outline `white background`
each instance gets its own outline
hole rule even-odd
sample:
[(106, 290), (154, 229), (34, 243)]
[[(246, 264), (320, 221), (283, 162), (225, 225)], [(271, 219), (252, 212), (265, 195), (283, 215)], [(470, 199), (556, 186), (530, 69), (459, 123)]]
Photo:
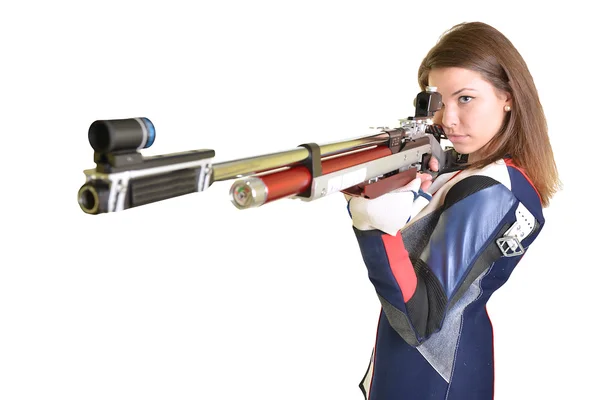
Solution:
[(326, 143), (364, 135), (370, 126), (388, 124), (412, 114), (419, 62), (441, 34), (457, 22), (479, 20), (496, 26), (517, 46), (530, 67), (547, 114), (552, 142), (564, 187), (546, 212), (547, 225), (507, 284), (491, 297), (488, 308), (494, 327), (496, 366), (496, 399), (590, 398), (595, 395), (598, 351), (596, 330), (598, 261), (592, 242), (598, 222), (596, 202), (589, 192), (595, 185), (594, 152), (599, 130), (590, 116), (597, 112), (597, 51), (600, 34), (589, 7), (576, 0), (537, 8), (524, 1), (479, 2), (313, 1), (172, 1), (22, 2), (0, 6), (1, 247), (0, 270), (0, 399), (316, 399), (362, 399), (357, 385), (366, 370), (380, 307), (366, 273), (341, 194), (310, 203), (288, 199), (241, 212), (228, 201), (229, 181), (216, 183), (207, 191), (111, 215), (91, 216), (80, 211), (75, 194), (84, 181), (83, 170), (94, 166), (86, 130), (94, 120), (146, 116), (156, 125), (157, 138), (148, 155), (203, 148), (216, 149), (216, 162), (286, 150), (306, 142)]

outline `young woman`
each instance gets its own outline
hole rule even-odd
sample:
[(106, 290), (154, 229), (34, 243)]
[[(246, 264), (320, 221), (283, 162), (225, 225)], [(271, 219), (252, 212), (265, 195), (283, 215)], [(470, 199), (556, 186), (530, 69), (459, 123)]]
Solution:
[(492, 293), (505, 283), (524, 253), (537, 237), (545, 222), (542, 210), (560, 186), (548, 134), (545, 117), (533, 79), (522, 57), (505, 36), (491, 26), (481, 23), (465, 23), (453, 27), (444, 34), (423, 60), (418, 72), (418, 82), (422, 89), (433, 85), (442, 96), (443, 108), (435, 114), (434, 122), (441, 125), (457, 153), (468, 155), (468, 163), (457, 172), (441, 173), (433, 181), (429, 175), (420, 175), (406, 187), (372, 200), (346, 196), (355, 234), (371, 281), (382, 306), (374, 349), (368, 369), (360, 385), (368, 400), (484, 400), (493, 398), (494, 371), (492, 328), (485, 306)]

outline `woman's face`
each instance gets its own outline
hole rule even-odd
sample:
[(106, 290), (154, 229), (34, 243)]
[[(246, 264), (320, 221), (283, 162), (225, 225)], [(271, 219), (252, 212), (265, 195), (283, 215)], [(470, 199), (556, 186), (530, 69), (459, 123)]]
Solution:
[(469, 154), (469, 162), (475, 161), (483, 156), (479, 152), (494, 136), (500, 129), (506, 113), (505, 106), (512, 106), (511, 100), (506, 93), (501, 93), (481, 77), (480, 73), (467, 69), (451, 67), (432, 69), (429, 74), (429, 86), (435, 86), (442, 96), (443, 108), (435, 113), (434, 122), (443, 125), (446, 134), (457, 152), (463, 154)]

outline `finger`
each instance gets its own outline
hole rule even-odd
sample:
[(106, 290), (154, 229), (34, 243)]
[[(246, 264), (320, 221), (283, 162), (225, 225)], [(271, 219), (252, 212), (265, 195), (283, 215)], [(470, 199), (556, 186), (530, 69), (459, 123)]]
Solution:
[(439, 162), (436, 158), (432, 156), (430, 159), (429, 164), (429, 169), (433, 171), (438, 171), (439, 169)]
[(434, 177), (425, 172), (420, 172), (418, 173), (417, 174), (417, 178), (420, 179), (420, 183), (418, 184), (422, 184), (423, 182), (427, 182), (432, 180), (433, 178)]
[(426, 181), (423, 181), (421, 185), (421, 190), (426, 191), (427, 191), (432, 184), (432, 181), (430, 180)]
[(421, 179), (421, 181), (429, 181), (433, 180), (433, 176), (430, 174), (425, 172), (419, 172), (417, 175), (417, 177)]

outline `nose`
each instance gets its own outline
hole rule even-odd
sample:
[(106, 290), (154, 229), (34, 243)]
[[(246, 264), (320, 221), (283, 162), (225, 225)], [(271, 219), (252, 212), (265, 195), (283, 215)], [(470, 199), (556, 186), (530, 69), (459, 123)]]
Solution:
[(449, 107), (445, 106), (440, 110), (442, 114), (441, 117), (441, 121), (443, 126), (450, 129), (454, 127), (458, 124), (458, 116), (456, 112), (456, 111)]

